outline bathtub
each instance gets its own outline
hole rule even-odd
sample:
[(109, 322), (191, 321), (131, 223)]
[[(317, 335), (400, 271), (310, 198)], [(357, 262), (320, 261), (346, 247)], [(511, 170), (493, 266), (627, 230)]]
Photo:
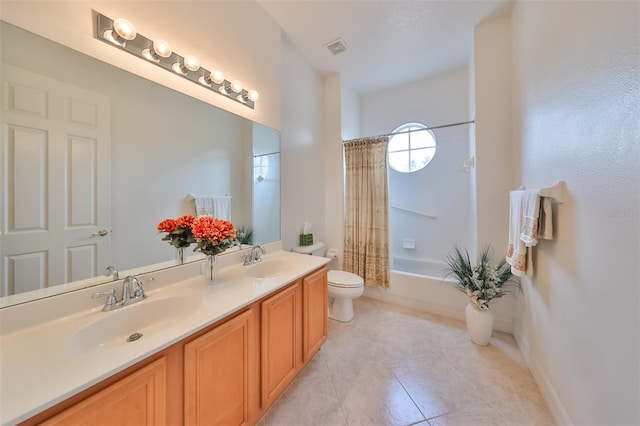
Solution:
[(446, 274), (446, 263), (442, 261), (413, 259), (402, 257), (396, 257), (392, 259), (392, 268), (391, 273), (400, 274), (407, 274), (424, 276), (426, 278), (442, 281)]
[[(443, 261), (433, 260), (421, 260), (399, 257), (394, 257), (391, 262), (390, 281), (389, 288), (384, 289), (379, 287), (365, 286), (364, 296), (385, 301), (439, 315), (464, 321), (464, 310), (468, 301), (466, 296), (457, 289), (455, 278), (451, 276), (445, 278), (446, 273), (446, 265)], [(512, 307), (508, 296), (491, 303), (494, 311), (494, 329), (512, 333)]]

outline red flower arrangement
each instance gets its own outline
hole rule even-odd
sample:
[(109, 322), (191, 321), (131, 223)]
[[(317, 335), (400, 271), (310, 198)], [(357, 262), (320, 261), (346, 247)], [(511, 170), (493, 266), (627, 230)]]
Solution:
[(223, 252), (228, 248), (236, 243), (236, 230), (231, 222), (224, 220), (216, 219), (210, 216), (200, 216), (194, 220), (191, 226), (192, 233), (196, 240), (197, 244), (193, 251), (199, 251), (207, 255), (215, 255)]
[(171, 245), (177, 248), (185, 248), (196, 242), (196, 240), (192, 231), (192, 225), (196, 219), (193, 215), (183, 215), (176, 219), (166, 219), (160, 222), (157, 226), (157, 231), (168, 233), (161, 239), (164, 241), (169, 241)]

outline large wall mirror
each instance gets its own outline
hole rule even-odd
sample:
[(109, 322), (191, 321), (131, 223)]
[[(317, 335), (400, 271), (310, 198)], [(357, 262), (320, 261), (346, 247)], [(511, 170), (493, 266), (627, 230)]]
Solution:
[(161, 220), (195, 213), (192, 196), (231, 196), (230, 220), (238, 227), (251, 228), (254, 232), (254, 245), (280, 240), (279, 132), (112, 66), (4, 22), (0, 21), (2, 76), (2, 181), (0, 250), (2, 254), (0, 307), (79, 287), (68, 282), (90, 285), (110, 280), (103, 271), (109, 265), (121, 271), (170, 265), (175, 257), (175, 249), (162, 240), (155, 227)]

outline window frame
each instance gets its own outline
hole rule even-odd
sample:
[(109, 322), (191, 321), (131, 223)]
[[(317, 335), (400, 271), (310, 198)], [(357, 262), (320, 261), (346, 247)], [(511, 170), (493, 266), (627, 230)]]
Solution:
[[(388, 166), (395, 171), (402, 173), (414, 173), (423, 169), (433, 161), (437, 152), (437, 141), (436, 136), (432, 130), (425, 124), (418, 122), (408, 122), (399, 126), (390, 134), (387, 152)], [(427, 162), (423, 166), (411, 169), (412, 159), (412, 151), (418, 151), (421, 150), (432, 150), (433, 153)], [(411, 148), (411, 135), (418, 132), (427, 132), (431, 137), (433, 144), (425, 147)], [(406, 152), (408, 156), (406, 165), (408, 166), (406, 170), (401, 170), (395, 167), (390, 160), (390, 154)], [(392, 149), (392, 139), (398, 134), (407, 134), (407, 149)]]

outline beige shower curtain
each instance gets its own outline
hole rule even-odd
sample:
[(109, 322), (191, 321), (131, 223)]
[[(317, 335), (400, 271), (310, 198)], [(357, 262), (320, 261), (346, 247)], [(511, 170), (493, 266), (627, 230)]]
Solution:
[(345, 141), (346, 187), (346, 196), (345, 205), (346, 209), (345, 226), (344, 259), (343, 269), (360, 275), (367, 285), (374, 285), (386, 288), (389, 284), (388, 214), (387, 153), (388, 137), (384, 136)]

